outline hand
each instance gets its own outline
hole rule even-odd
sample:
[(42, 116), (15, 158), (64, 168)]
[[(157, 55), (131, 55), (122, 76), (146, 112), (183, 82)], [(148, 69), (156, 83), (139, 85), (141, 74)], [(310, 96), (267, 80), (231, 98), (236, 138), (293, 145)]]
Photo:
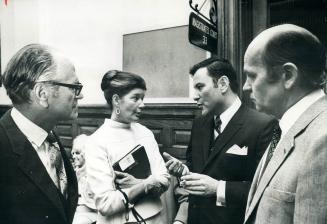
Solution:
[(165, 165), (171, 175), (173, 175), (177, 177), (180, 177), (189, 173), (188, 168), (184, 165), (183, 165), (181, 161), (175, 158), (169, 154), (165, 152), (163, 154), (164, 159), (167, 161)]
[(175, 224), (183, 224), (185, 223), (177, 220), (176, 220), (172, 223)]
[(181, 184), (187, 192), (193, 195), (206, 196), (211, 196), (216, 195), (217, 189), (219, 183), (218, 180), (217, 180), (206, 175), (195, 173), (191, 173), (189, 174), (181, 177)]
[(116, 175), (115, 182), (119, 187), (123, 189), (125, 188), (129, 188), (137, 184), (142, 182), (142, 180), (140, 179), (138, 179), (131, 175), (127, 173), (116, 171), (115, 172)]
[(151, 194), (153, 196), (160, 196), (167, 188), (162, 185), (155, 177), (156, 176), (150, 175), (149, 177), (142, 181), (145, 187), (145, 193), (147, 194)]

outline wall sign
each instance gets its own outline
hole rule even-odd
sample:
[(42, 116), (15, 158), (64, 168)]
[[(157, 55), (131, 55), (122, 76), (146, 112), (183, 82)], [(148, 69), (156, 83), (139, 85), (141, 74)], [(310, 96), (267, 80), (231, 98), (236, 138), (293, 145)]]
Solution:
[(216, 28), (212, 25), (203, 19), (199, 16), (192, 12), (191, 13), (189, 19), (189, 32), (188, 34), (189, 42), (205, 50), (209, 51), (213, 53), (217, 53), (217, 45), (218, 33)]

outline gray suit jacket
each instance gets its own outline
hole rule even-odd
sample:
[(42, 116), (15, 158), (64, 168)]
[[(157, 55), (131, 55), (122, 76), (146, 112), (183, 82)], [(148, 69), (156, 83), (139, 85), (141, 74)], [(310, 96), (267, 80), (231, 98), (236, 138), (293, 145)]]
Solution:
[[(258, 185), (259, 168), (257, 170), (249, 193), (245, 221), (245, 223), (271, 224), (306, 223), (324, 224), (327, 223), (327, 96), (324, 96), (306, 110), (286, 134), (276, 149)], [(262, 160), (258, 167), (262, 165)]]

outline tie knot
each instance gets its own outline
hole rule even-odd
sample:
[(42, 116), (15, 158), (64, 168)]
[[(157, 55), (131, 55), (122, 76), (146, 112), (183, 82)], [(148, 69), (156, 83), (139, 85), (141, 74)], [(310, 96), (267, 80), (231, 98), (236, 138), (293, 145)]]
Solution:
[(214, 127), (216, 131), (220, 134), (221, 132), (221, 124), (222, 124), (221, 120), (219, 116), (217, 116), (214, 120)]
[(47, 141), (51, 144), (58, 142), (57, 141), (56, 137), (55, 136), (52, 132), (49, 132), (47, 137), (46, 140)]

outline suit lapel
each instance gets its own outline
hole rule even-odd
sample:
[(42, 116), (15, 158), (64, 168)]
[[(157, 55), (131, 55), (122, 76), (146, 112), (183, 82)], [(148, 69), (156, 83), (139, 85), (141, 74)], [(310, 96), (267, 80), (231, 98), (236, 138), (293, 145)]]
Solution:
[(214, 146), (212, 152), (211, 152), (209, 157), (206, 161), (205, 165), (203, 169), (205, 169), (216, 156), (223, 150), (227, 143), (229, 143), (231, 138), (239, 131), (243, 124), (243, 117), (245, 113), (245, 107), (242, 105), (232, 118), (228, 124), (223, 132), (217, 138), (214, 144)]
[(30, 178), (31, 182), (35, 184), (45, 196), (49, 198), (50, 200), (59, 211), (63, 218), (66, 220), (65, 212), (56, 187), (47, 172), (37, 153), (30, 143), (18, 128), (12, 119), (10, 113), (11, 110), (4, 115), (4, 125), (11, 143), (13, 151), (20, 156), (18, 163), (18, 165), (23, 172)]
[[(312, 106), (305, 111), (286, 134), (280, 143), (275, 150), (273, 156), (268, 164), (254, 193), (252, 192), (253, 198), (249, 198), (250, 202), (248, 210), (246, 215), (246, 219), (250, 216), (252, 212), (255, 208), (269, 183), (275, 174), (291, 152), (293, 151), (294, 147), (295, 138), (301, 134), (305, 129), (320, 113), (324, 111), (327, 103), (327, 97), (325, 96), (312, 105)], [(253, 182), (250, 192), (253, 191), (252, 188), (255, 188), (255, 182)], [(257, 171), (255, 180), (258, 180), (258, 169)]]
[(213, 114), (209, 114), (211, 115), (207, 116), (202, 127), (202, 129), (200, 133), (198, 134), (202, 135), (203, 142), (202, 146), (203, 162), (201, 167), (203, 167), (208, 158), (208, 154), (211, 146), (213, 135)]

